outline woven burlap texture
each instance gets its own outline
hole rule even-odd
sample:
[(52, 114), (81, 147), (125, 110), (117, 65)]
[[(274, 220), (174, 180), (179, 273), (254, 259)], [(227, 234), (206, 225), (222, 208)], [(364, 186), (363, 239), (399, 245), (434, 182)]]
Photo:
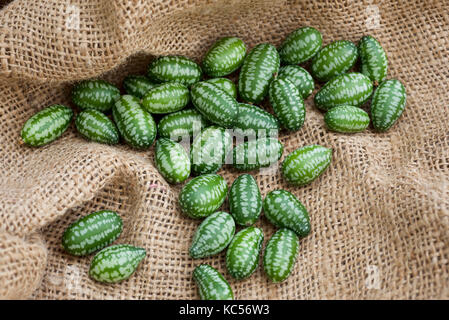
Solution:
[[(26, 299), (195, 299), (199, 295), (191, 277), (193, 268), (202, 262), (209, 263), (224, 274), (238, 299), (354, 299), (449, 298), (449, 94), (449, 3), (445, 1), (244, 1), (48, 0), (16, 0), (5, 6), (0, 13), (0, 297)], [(310, 211), (312, 234), (300, 242), (300, 253), (291, 277), (283, 284), (271, 284), (260, 267), (248, 280), (233, 281), (226, 271), (223, 253), (209, 259), (193, 260), (188, 255), (190, 240), (199, 222), (185, 217), (179, 210), (177, 199), (180, 187), (167, 184), (154, 167), (152, 150), (138, 152), (126, 146), (108, 146), (86, 141), (77, 134), (73, 126), (57, 141), (41, 148), (30, 148), (20, 144), (20, 129), (28, 117), (49, 104), (60, 103), (70, 105), (70, 88), (74, 81), (100, 76), (119, 85), (127, 74), (142, 73), (156, 55), (182, 54), (199, 61), (208, 47), (221, 36), (240, 36), (250, 48), (263, 41), (278, 45), (289, 32), (306, 24), (322, 31), (324, 44), (340, 38), (356, 42), (365, 34), (373, 35), (382, 43), (389, 59), (389, 78), (397, 78), (405, 84), (408, 95), (407, 108), (398, 123), (387, 133), (379, 134), (370, 129), (360, 134), (348, 135), (329, 132), (324, 127), (323, 114), (314, 107), (312, 96), (306, 102), (306, 123), (300, 131), (290, 133), (282, 132), (280, 138), (285, 145), (284, 156), (302, 145), (317, 144), (334, 148), (332, 166), (318, 179), (304, 188), (287, 185), (279, 172), (269, 175), (253, 171), (263, 195), (274, 189), (283, 188), (293, 192)], [(115, 209), (124, 219), (124, 231), (117, 242), (146, 247), (147, 255), (132, 278), (118, 284), (106, 285), (92, 281), (87, 274), (91, 257), (77, 258), (63, 252), (59, 244), (64, 229), (78, 218), (98, 209)], [(265, 243), (275, 230), (263, 216), (256, 225), (264, 229)], [(230, 185), (239, 173), (227, 166), (220, 171)]]

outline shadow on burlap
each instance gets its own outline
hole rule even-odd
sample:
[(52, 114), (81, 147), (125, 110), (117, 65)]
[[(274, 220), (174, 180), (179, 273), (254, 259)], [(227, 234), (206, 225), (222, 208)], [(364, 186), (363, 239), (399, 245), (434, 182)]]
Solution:
[[(449, 298), (449, 127), (448, 123), (449, 3), (442, 1), (403, 2), (387, 1), (362, 3), (358, 1), (322, 2), (308, 1), (102, 1), (49, 1), (15, 0), (0, 11), (0, 166), (0, 298), (70, 299), (198, 299), (191, 273), (194, 267), (205, 261), (220, 270), (230, 282), (237, 299), (286, 299)], [(220, 36), (238, 35), (251, 47), (264, 41), (278, 45), (289, 32), (303, 25), (314, 26), (322, 32), (324, 44), (337, 39), (359, 40), (362, 35), (370, 34), (378, 38), (386, 50), (390, 62), (389, 77), (401, 80), (407, 88), (409, 102), (401, 119), (388, 133), (378, 134), (371, 130), (353, 135), (331, 133), (324, 129), (323, 116), (308, 98), (305, 126), (297, 132), (280, 134), (286, 154), (303, 145), (318, 144), (334, 148), (333, 162), (324, 175), (307, 187), (288, 186), (279, 173), (268, 175), (253, 171), (263, 195), (274, 189), (284, 188), (294, 193), (310, 211), (313, 232), (300, 242), (301, 249), (293, 274), (282, 284), (271, 284), (260, 267), (248, 280), (232, 281), (226, 271), (223, 254), (197, 262), (187, 256), (190, 240), (199, 222), (183, 217), (176, 202), (179, 189), (166, 183), (153, 166), (153, 150), (137, 152), (125, 146), (108, 146), (88, 142), (78, 136), (72, 126), (58, 141), (37, 150), (19, 144), (21, 127), (26, 119), (49, 104), (60, 103), (71, 105), (69, 97), (72, 81), (101, 76), (119, 85), (127, 74), (144, 72), (148, 63), (155, 55), (181, 54), (199, 60), (209, 46)], [(91, 257), (79, 258), (66, 255), (59, 246), (64, 228), (80, 217), (97, 209), (117, 210), (124, 219), (124, 232), (117, 242), (146, 247), (147, 256), (131, 279), (112, 285), (98, 284), (87, 277)], [(263, 217), (257, 224), (265, 232), (265, 243), (275, 230)], [(220, 172), (230, 185), (238, 173), (225, 166)]]

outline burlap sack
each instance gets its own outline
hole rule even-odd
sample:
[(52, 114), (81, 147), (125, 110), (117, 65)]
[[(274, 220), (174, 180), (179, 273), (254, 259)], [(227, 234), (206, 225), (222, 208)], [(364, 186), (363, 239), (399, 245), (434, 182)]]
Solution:
[[(70, 105), (69, 95), (72, 81), (100, 76), (119, 85), (126, 74), (144, 72), (148, 63), (156, 55), (181, 54), (199, 60), (209, 46), (220, 36), (238, 35), (251, 47), (263, 41), (278, 45), (289, 32), (303, 25), (314, 26), (322, 32), (325, 44), (337, 39), (359, 40), (362, 35), (370, 34), (379, 39), (386, 51), (390, 62), (389, 77), (401, 80), (407, 88), (408, 102), (402, 118), (388, 133), (378, 134), (371, 130), (353, 135), (331, 133), (324, 129), (323, 116), (313, 105), (313, 98), (307, 100), (307, 117), (304, 128), (294, 133), (281, 133), (281, 140), (285, 145), (284, 156), (298, 147), (315, 143), (334, 148), (333, 163), (321, 178), (304, 188), (286, 185), (279, 172), (269, 175), (254, 172), (263, 194), (278, 187), (293, 191), (310, 211), (313, 230), (310, 236), (302, 240), (300, 254), (292, 276), (283, 284), (270, 284), (261, 267), (248, 280), (232, 281), (226, 271), (223, 254), (203, 261), (217, 267), (230, 281), (236, 297), (242, 299), (284, 299), (337, 298), (350, 299), (449, 298), (449, 119), (448, 115), (449, 95), (449, 3), (445, 1), (369, 1), (250, 1), (42, 0), (15, 0), (0, 10), (0, 298), (70, 299), (194, 299), (198, 297), (191, 275), (194, 267), (202, 262), (188, 258), (189, 241), (199, 223), (180, 214), (177, 202), (179, 188), (166, 183), (153, 166), (153, 150), (137, 152), (125, 146), (109, 146), (86, 142), (71, 127), (59, 140), (43, 148), (32, 149), (19, 144), (19, 132), (25, 120), (35, 112), (50, 104), (59, 103)], [(118, 211), (124, 219), (124, 232), (117, 242), (145, 247), (149, 254), (129, 280), (113, 285), (98, 284), (87, 277), (90, 258), (77, 258), (65, 254), (59, 246), (63, 230), (76, 219), (95, 210), (105, 208)], [(275, 230), (263, 217), (258, 223), (268, 239)], [(239, 173), (229, 168), (219, 171), (230, 184)]]

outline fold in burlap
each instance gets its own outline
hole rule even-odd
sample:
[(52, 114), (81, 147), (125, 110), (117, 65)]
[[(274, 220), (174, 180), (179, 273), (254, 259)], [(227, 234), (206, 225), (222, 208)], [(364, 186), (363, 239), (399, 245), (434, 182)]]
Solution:
[[(394, 1), (327, 1), (124, 1), (16, 0), (5, 6), (0, 13), (0, 297), (7, 298), (101, 299), (105, 298), (158, 299), (199, 298), (191, 275), (194, 267), (203, 261), (217, 267), (229, 280), (238, 299), (374, 298), (449, 298), (449, 292), (449, 135), (448, 115), (449, 59), (449, 3), (445, 1), (398, 2)], [(286, 154), (303, 145), (318, 144), (334, 148), (333, 163), (321, 178), (306, 187), (293, 187), (286, 184), (279, 173), (268, 175), (253, 171), (263, 194), (282, 187), (293, 192), (310, 211), (313, 232), (300, 242), (301, 249), (293, 274), (282, 284), (271, 284), (260, 267), (248, 280), (232, 281), (226, 271), (223, 254), (200, 261), (188, 258), (188, 246), (198, 222), (181, 215), (176, 199), (180, 188), (166, 184), (153, 165), (153, 150), (137, 152), (125, 146), (108, 146), (88, 142), (78, 136), (72, 126), (57, 142), (35, 150), (19, 144), (21, 125), (33, 113), (52, 103), (70, 104), (69, 95), (72, 81), (99, 76), (119, 85), (126, 74), (144, 72), (148, 63), (156, 55), (181, 54), (199, 60), (209, 46), (220, 36), (237, 35), (251, 47), (264, 41), (278, 45), (289, 32), (303, 25), (314, 26), (322, 32), (324, 44), (337, 39), (359, 40), (362, 35), (370, 34), (378, 38), (386, 50), (390, 62), (389, 77), (401, 80), (407, 88), (408, 102), (403, 116), (389, 132), (380, 135), (370, 130), (360, 134), (346, 135), (328, 132), (324, 127), (323, 116), (313, 105), (313, 98), (308, 98), (305, 126), (298, 132), (280, 134)], [(118, 284), (105, 285), (94, 282), (87, 275), (90, 259), (69, 256), (60, 249), (61, 235), (70, 222), (97, 209), (117, 210), (124, 219), (124, 232), (117, 242), (146, 247), (148, 255), (130, 279)], [(275, 230), (263, 217), (258, 223), (268, 239)], [(230, 184), (239, 173), (227, 167), (219, 172)]]

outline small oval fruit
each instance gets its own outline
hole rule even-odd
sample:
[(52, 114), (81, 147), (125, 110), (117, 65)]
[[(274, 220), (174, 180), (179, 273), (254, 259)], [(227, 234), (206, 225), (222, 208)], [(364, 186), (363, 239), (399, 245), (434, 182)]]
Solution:
[(192, 218), (201, 218), (209, 216), (220, 208), (226, 198), (228, 187), (224, 178), (217, 174), (206, 174), (194, 178), (185, 184), (180, 193), (179, 198), (179, 203), (182, 210), (185, 214)]
[(206, 80), (206, 82), (214, 84), (224, 91), (228, 93), (230, 95), (235, 99), (237, 98), (237, 89), (234, 83), (230, 80), (226, 78), (211, 78), (213, 79)]
[(405, 88), (401, 82), (395, 79), (391, 79), (382, 82), (375, 91), (371, 103), (371, 115), (373, 126), (378, 132), (384, 132), (391, 128), (404, 111), (406, 103), (406, 92)]
[(291, 193), (285, 190), (275, 190), (268, 193), (265, 198), (263, 203), (264, 215), (272, 224), (279, 228), (287, 228), (295, 232), (300, 237), (306, 237), (310, 232), (311, 228), (309, 215), (303, 204)]
[(278, 72), (280, 65), (280, 60), (279, 55), (276, 49), (272, 44), (264, 43), (256, 46), (252, 49), (245, 59), (239, 75), (238, 86), (239, 95), (242, 100), (249, 103), (260, 103), (267, 94), (268, 92), (269, 85), (274, 75)]
[(234, 134), (239, 136), (258, 137), (263, 137), (278, 136), (279, 128), (279, 124), (277, 119), (273, 115), (257, 106), (241, 103), (240, 102), (239, 109), (237, 118), (234, 124)]
[(109, 119), (106, 115), (99, 111), (94, 109), (86, 109), (78, 114), (76, 117), (75, 124), (78, 131), (82, 136), (89, 140), (101, 143), (108, 144), (117, 144), (119, 141), (119, 133), (117, 128), (113, 121)]
[(231, 215), (225, 212), (217, 212), (207, 217), (200, 225), (195, 232), (189, 251), (190, 256), (195, 259), (207, 257), (217, 254), (225, 249), (231, 241), (235, 232), (235, 223)]
[(191, 168), (190, 159), (183, 146), (178, 143), (166, 138), (160, 138), (156, 141), (155, 154), (155, 161), (157, 169), (168, 182), (174, 184), (183, 182), (189, 177)]
[(118, 244), (105, 248), (96, 254), (93, 259), (90, 266), (89, 275), (91, 278), (97, 281), (107, 283), (116, 283), (129, 278), (135, 271), (140, 262), (143, 260), (146, 255), (145, 249), (125, 244)]
[(226, 92), (222, 90), (214, 84), (203, 81), (195, 84), (191, 88), (191, 100), (196, 109), (208, 120), (218, 125), (229, 128), (233, 125), (238, 113), (238, 102), (230, 95)]
[(214, 268), (206, 264), (202, 264), (195, 268), (193, 273), (193, 277), (198, 287), (200, 299), (205, 300), (233, 300), (234, 298), (232, 290), (229, 284), (226, 280), (221, 273), (220, 273)]
[(345, 40), (337, 40), (322, 48), (313, 59), (311, 65), (311, 73), (315, 79), (321, 82), (326, 82), (338, 75), (340, 75), (346, 72), (354, 66), (358, 56), (358, 51), (356, 46), (353, 42)]
[(73, 117), (73, 110), (63, 105), (52, 105), (36, 113), (26, 121), (21, 131), (21, 137), (23, 142), (30, 146), (37, 147), (50, 143), (60, 137), (67, 129)]
[(127, 94), (132, 95), (140, 99), (144, 97), (144, 96), (148, 91), (156, 86), (156, 84), (150, 81), (146, 76), (142, 75), (130, 75), (125, 78), (123, 82), (123, 86)]
[(368, 126), (370, 121), (368, 113), (360, 108), (352, 106), (342, 105), (330, 109), (324, 116), (324, 120), (327, 126), (330, 130), (342, 133), (352, 133), (361, 132), (365, 130)]
[(185, 85), (178, 83), (172, 82), (174, 83), (165, 83), (157, 86), (149, 90), (145, 95), (142, 100), (142, 105), (147, 112), (154, 114), (164, 114), (179, 111), (185, 107), (189, 103), (190, 99), (189, 89)]
[(193, 109), (186, 109), (177, 112), (166, 115), (160, 119), (157, 129), (159, 136), (164, 138), (168, 138), (177, 142), (181, 141), (181, 140), (193, 137), (195, 132), (199, 132), (205, 128), (209, 124), (204, 118), (197, 110)]
[(202, 71), (199, 65), (193, 61), (183, 56), (165, 56), (157, 59), (150, 64), (148, 70), (147, 75), (150, 80), (157, 83), (172, 82), (177, 82), (189, 86), (201, 80)]
[(72, 99), (73, 103), (83, 110), (86, 109), (95, 109), (104, 112), (110, 110), (116, 101), (120, 97), (120, 93), (119, 89), (112, 84), (106, 81), (99, 79), (95, 80), (89, 80), (83, 81), (79, 83), (73, 88), (72, 93)]
[(303, 27), (294, 31), (288, 35), (281, 45), (279, 49), (280, 58), (283, 63), (292, 65), (299, 64), (305, 62), (310, 59), (318, 52), (321, 47), (322, 43), (322, 36), (319, 31), (312, 27)]
[(263, 260), (264, 269), (266, 274), (271, 281), (276, 283), (281, 282), (287, 279), (293, 270), (299, 251), (299, 245), (298, 238), (294, 232), (288, 229), (283, 228), (278, 230), (268, 241), (265, 250)]
[(386, 54), (384, 50), (378, 41), (374, 37), (370, 36), (363, 36), (359, 42), (358, 47), (359, 55), (361, 59), (361, 73), (365, 75), (371, 79), (376, 85), (386, 79), (387, 74), (388, 66), (388, 60)]
[(333, 107), (341, 105), (350, 105), (358, 107), (365, 103), (371, 97), (373, 90), (373, 85), (370, 79), (363, 74), (354, 72), (341, 75), (334, 78), (325, 84), (317, 93), (314, 98), (315, 105), (320, 109), (326, 111)]
[(332, 157), (332, 149), (317, 145), (310, 145), (295, 150), (286, 157), (282, 165), (282, 173), (286, 180), (291, 184), (301, 186), (310, 183), (319, 177), (327, 168), (330, 164)]
[(254, 227), (249, 227), (242, 230), (236, 234), (229, 245), (226, 254), (226, 266), (229, 273), (234, 279), (243, 279), (249, 277), (256, 269), (259, 264), (259, 257), (264, 237), (261, 229)]
[(116, 212), (108, 210), (102, 210), (100, 211), (94, 212), (78, 220), (69, 226), (65, 231), (62, 238), (62, 245), (65, 251), (76, 256), (84, 256), (101, 249), (109, 245), (118, 238), (122, 231), (123, 227), (123, 223), (121, 218)]
[(270, 102), (276, 115), (282, 126), (288, 130), (295, 131), (300, 129), (304, 124), (306, 113), (304, 102), (302, 97), (299, 91), (293, 83), (285, 79), (276, 78), (270, 85), (269, 94)]
[(260, 215), (262, 208), (262, 199), (260, 191), (256, 181), (252, 175), (244, 174), (238, 177), (233, 183), (230, 189), (228, 197), (230, 212), (237, 224), (245, 226), (251, 226), (256, 222)]
[(219, 77), (227, 75), (238, 69), (242, 64), (246, 54), (246, 47), (244, 43), (241, 39), (234, 37), (224, 37), (216, 42), (208, 51), (204, 57), (202, 64), (202, 68), (206, 74), (212, 77)]
[(237, 145), (233, 150), (233, 167), (240, 171), (249, 171), (261, 168), (262, 167), (267, 167), (276, 162), (281, 158), (283, 151), (283, 144), (278, 140), (274, 138), (261, 138), (255, 139)]
[(296, 86), (300, 93), (303, 99), (307, 99), (313, 91), (315, 86), (313, 78), (308, 71), (301, 67), (296, 65), (286, 65), (288, 66), (281, 67), (278, 74), (277, 79), (283, 79), (288, 80)]

